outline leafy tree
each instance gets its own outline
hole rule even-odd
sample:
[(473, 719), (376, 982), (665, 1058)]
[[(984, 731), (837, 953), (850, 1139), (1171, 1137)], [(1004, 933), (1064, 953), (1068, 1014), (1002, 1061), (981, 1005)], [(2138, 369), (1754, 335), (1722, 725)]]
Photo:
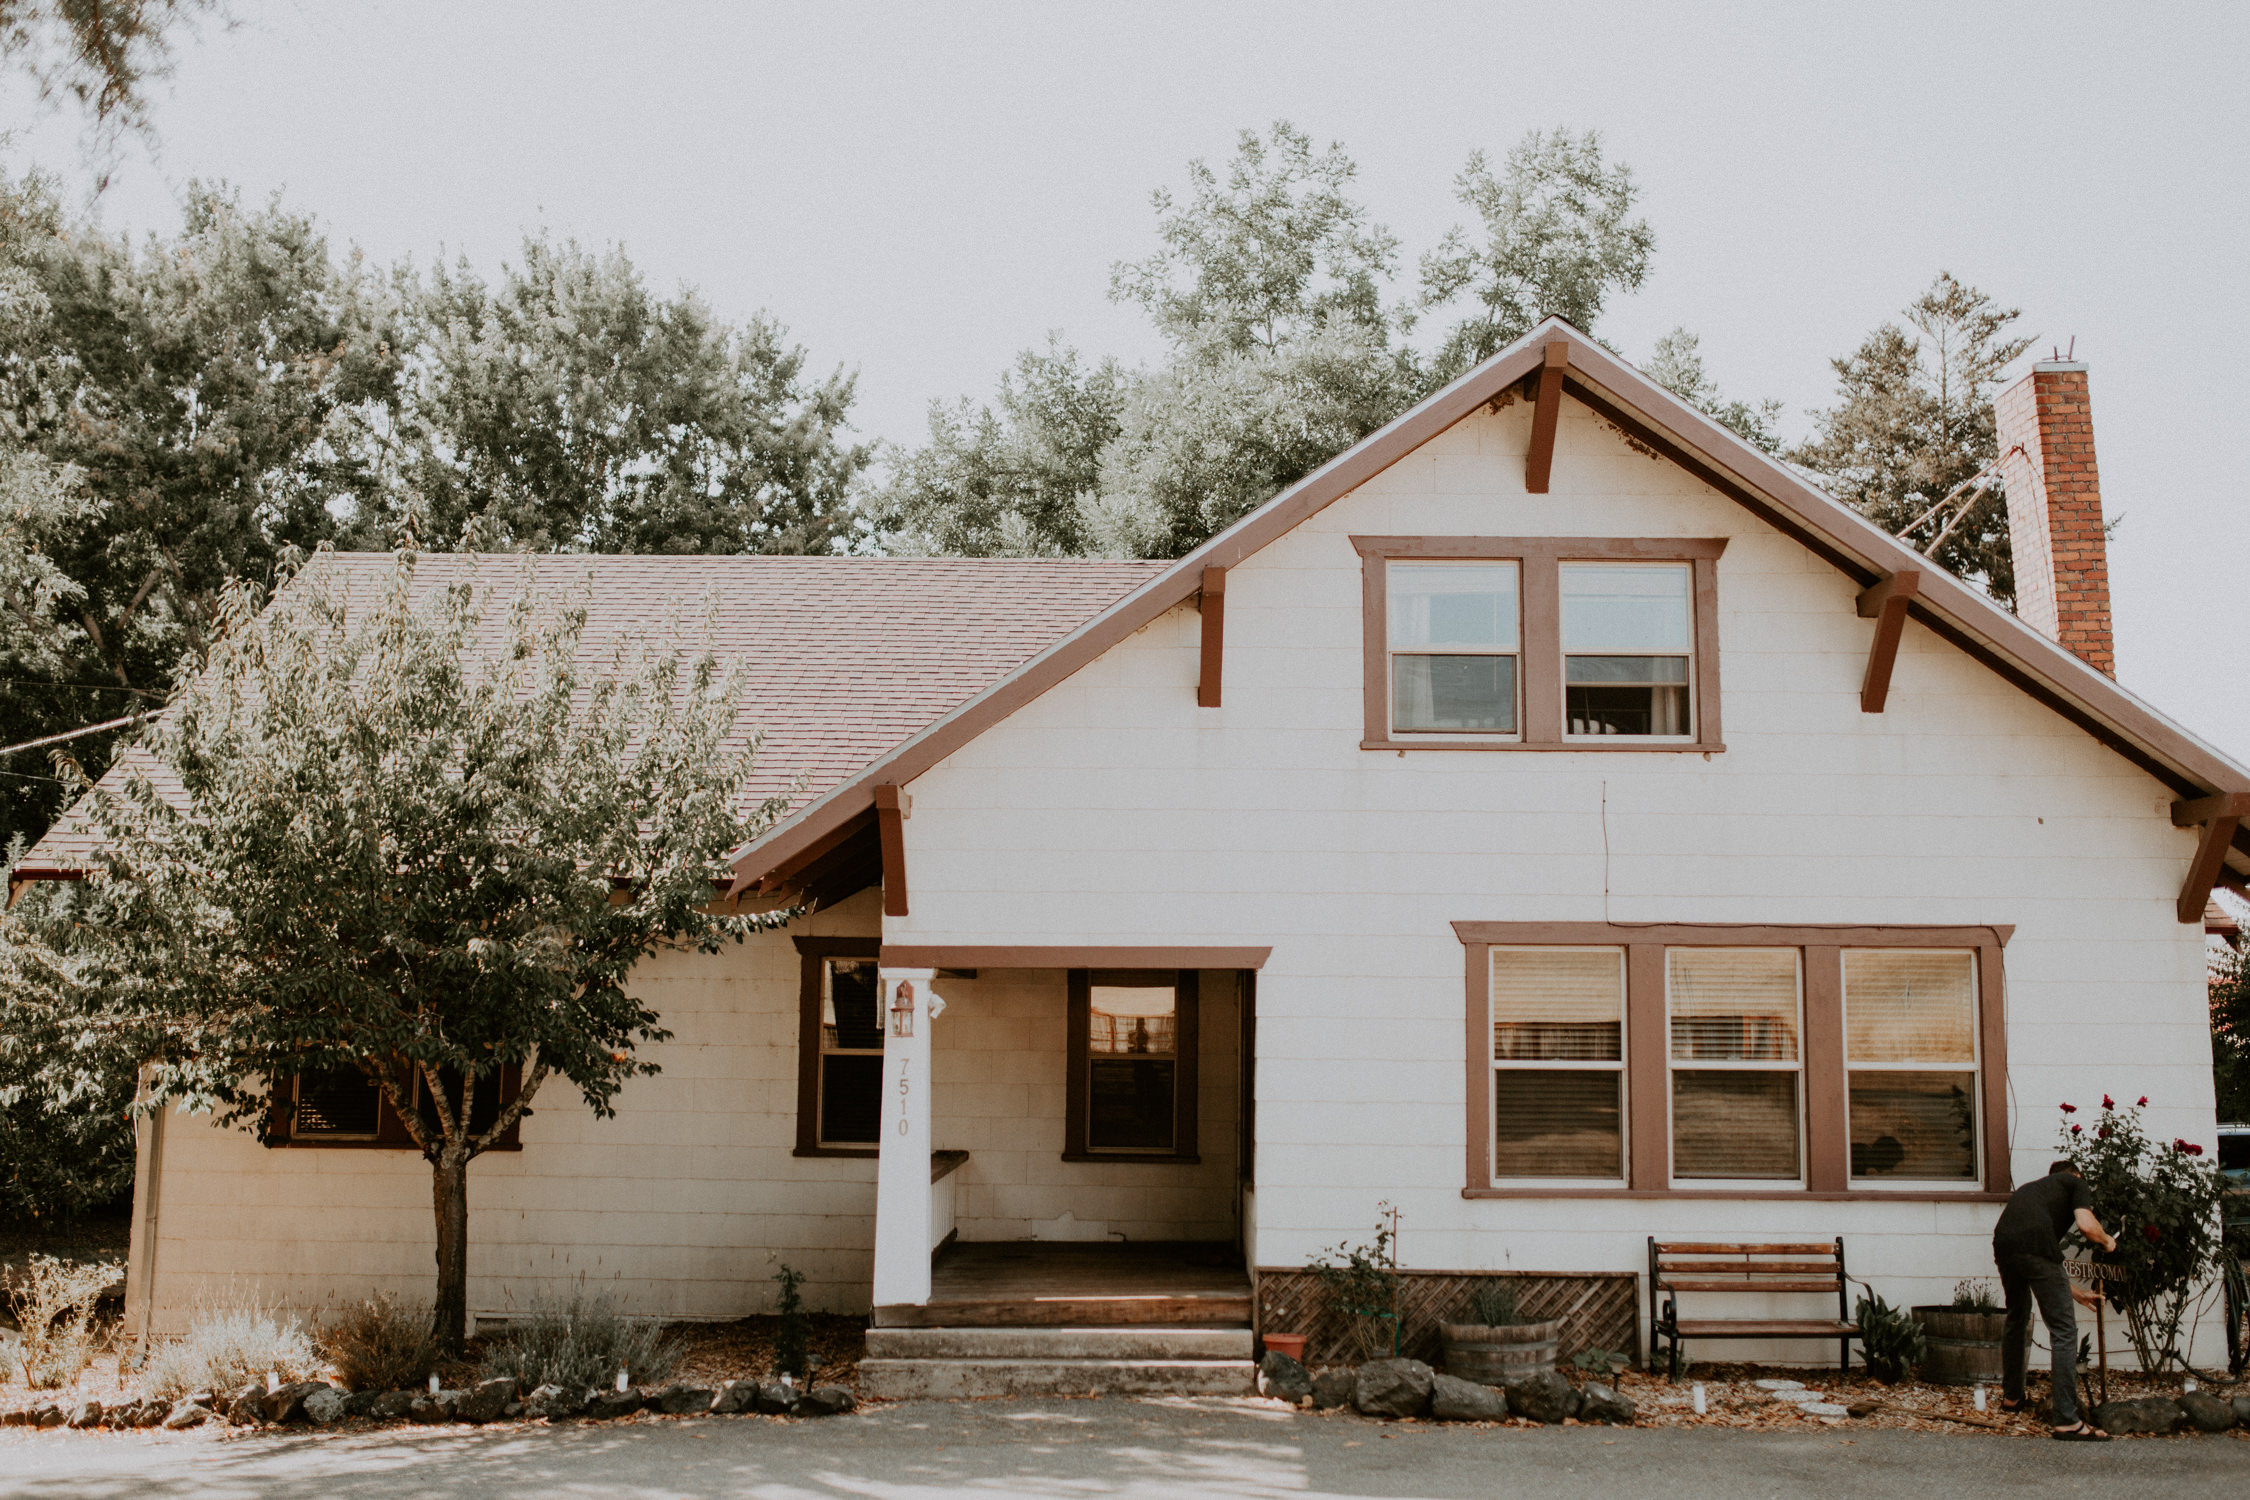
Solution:
[(1606, 161), (1597, 131), (1578, 133), (1559, 127), (1552, 132), (1534, 131), (1510, 151), (1497, 175), (1482, 152), (1473, 153), (1456, 180), (1456, 197), (1481, 219), (1481, 239), (1457, 226), (1422, 263), (1422, 304), (1432, 309), (1467, 303), (1468, 310), (1447, 335), (1434, 360), (1433, 382), (1448, 381), (1527, 332), (1544, 316), (1555, 315), (1591, 333), (1611, 293), (1635, 290), (1645, 278), (1655, 247), (1654, 231), (1645, 219), (1629, 217), (1640, 192), (1627, 165)]
[(2021, 310), (2004, 307), (1943, 271), (1905, 311), (1906, 327), (1886, 322), (1849, 355), (1831, 361), (1838, 377), (1839, 404), (1816, 415), (1817, 435), (1788, 456), (1826, 480), (1834, 493), (1962, 578), (1980, 581), (1997, 600), (2013, 604), (2013, 577), (2005, 498), (1997, 478), (1934, 517), (1929, 513), (1998, 459), (1993, 401), (2002, 371), (2035, 341), (2012, 331)]
[[(706, 646), (690, 659), (668, 642), (588, 641), (583, 598), (539, 598), (526, 580), (505, 604), (468, 557), (437, 567), (402, 551), (377, 585), (317, 559), (261, 613), (250, 585), (227, 586), (206, 670), (188, 680), (140, 748), (178, 781), (169, 801), (137, 760), (116, 792), (96, 787), (83, 804), (102, 853), (88, 880), (37, 890), (75, 935), (80, 988), (148, 1061), (146, 1099), (212, 1111), (222, 1124), (259, 1128), (278, 1082), (308, 1071), (355, 1069), (383, 1093), (434, 1170), (438, 1338), (457, 1351), (464, 1332), (468, 1170), (558, 1078), (603, 1116), (626, 1080), (658, 1070), (635, 1049), (669, 1034), (626, 986), (633, 966), (660, 946), (717, 947), (776, 920), (713, 911), (713, 877), (725, 852), (772, 822), (780, 807), (745, 803), (752, 751), (735, 737), (741, 676), (721, 673)], [(521, 1068), (521, 1092), (481, 1131), (471, 1129), (477, 1100), (509, 1065)]]
[(404, 483), (357, 531), (363, 544), (388, 545), (403, 526), (424, 537), (455, 538), (468, 526), (485, 547), (653, 553), (820, 553), (832, 550), (848, 518), (847, 490), (870, 450), (843, 440), (855, 379), (841, 372), (816, 381), (805, 374), (808, 355), (768, 318), (730, 327), (692, 293), (656, 298), (621, 249), (599, 254), (541, 237), (525, 240), (520, 265), (506, 267), (498, 288), (488, 288), (465, 263), (400, 278), (411, 350)]
[(125, 129), (147, 131), (147, 85), (169, 74), (175, 36), (205, 16), (226, 16), (225, 0), (0, 0), (0, 58), (38, 83), (43, 98), (68, 97), (93, 115), (97, 134), (110, 137)]
[(1782, 444), (1774, 429), (1783, 404), (1771, 398), (1755, 404), (1722, 398), (1716, 383), (1707, 376), (1702, 360), (1699, 337), (1681, 326), (1659, 339), (1642, 370), (1649, 378), (1768, 454), (1779, 455)]
[(2210, 964), (2209, 987), (2210, 1017), (2218, 1117), (2223, 1120), (2250, 1121), (2250, 945), (2215, 953)]
[(0, 1221), (62, 1222), (114, 1202), (131, 1190), (135, 1158), (129, 1111), (134, 1098), (136, 1058), (113, 1025), (89, 1024), (84, 993), (66, 950), (71, 934), (51, 920), (46, 904), (34, 901), (0, 913)]
[[(228, 578), (270, 579), (283, 547), (313, 545), (383, 484), (374, 436), (388, 424), (396, 396), (396, 331), (382, 288), (353, 260), (339, 266), (310, 220), (274, 205), (247, 210), (231, 192), (190, 184), (180, 235), (133, 244), (63, 220), (42, 180), (12, 184), (5, 206), (13, 231), (0, 249), (23, 290), (0, 350), (0, 430), (17, 451), (15, 490), (45, 497), (25, 506), (7, 544), (8, 648), (12, 673), (0, 690), (0, 741), (13, 742), (109, 719), (164, 700), (181, 653), (205, 646)], [(37, 834), (54, 812), (59, 786), (12, 781), (5, 833)], [(97, 767), (110, 747), (100, 740), (79, 749)]]
[(886, 483), (869, 500), (869, 524), (889, 552), (971, 556), (1077, 554), (1089, 549), (1081, 509), (1099, 491), (1101, 451), (1117, 436), (1129, 382), (1111, 358), (1089, 365), (1056, 335), (1045, 350), (1023, 350), (1013, 371), (1003, 374), (994, 407), (932, 403), (927, 445), (899, 456)]

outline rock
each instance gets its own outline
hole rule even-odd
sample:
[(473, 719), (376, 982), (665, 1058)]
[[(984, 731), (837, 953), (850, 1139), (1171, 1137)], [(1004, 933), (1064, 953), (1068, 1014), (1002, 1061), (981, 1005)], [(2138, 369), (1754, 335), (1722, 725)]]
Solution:
[(459, 1394), (455, 1406), (455, 1419), (476, 1424), (487, 1423), (499, 1419), (516, 1396), (517, 1386), (513, 1379), (506, 1377), (486, 1380)]
[(304, 1402), (317, 1390), (333, 1390), (324, 1382), (293, 1382), (282, 1386), (264, 1398), (263, 1409), (267, 1422), (277, 1425), (304, 1420)]
[(1872, 1399), (1863, 1399), (1850, 1403), (1846, 1408), (1847, 1415), (1856, 1418), (1865, 1418), (1873, 1415), (1881, 1408), (1882, 1402)]
[(376, 1421), (395, 1421), (409, 1416), (414, 1402), (421, 1397), (414, 1391), (393, 1391), (378, 1394), (367, 1410), (367, 1416)]
[(1312, 1378), (1312, 1392), (1315, 1408), (1321, 1410), (1339, 1409), (1350, 1404), (1356, 1379), (1354, 1372), (1346, 1368), (1329, 1368), (1321, 1371)]
[(792, 1384), (774, 1383), (764, 1383), (759, 1386), (755, 1409), (761, 1414), (778, 1415), (794, 1414), (803, 1394)]
[(134, 1400), (110, 1406), (104, 1409), (99, 1425), (110, 1430), (127, 1430), (133, 1427), (140, 1408), (140, 1401)]
[(2112, 1401), (2093, 1408), (2092, 1419), (2096, 1426), (2113, 1434), (2169, 1433), (2186, 1424), (2189, 1418), (2178, 1402), (2167, 1396), (2149, 1396), (2135, 1399)]
[(1505, 1420), (1509, 1413), (1505, 1394), (1496, 1388), (1438, 1373), (1432, 1376), (1431, 1415), (1441, 1421), (1477, 1421), (1494, 1422)]
[(1428, 1365), (1416, 1360), (1397, 1358), (1369, 1361), (1358, 1368), (1353, 1389), (1353, 1406), (1362, 1414), (1375, 1417), (1398, 1418), (1419, 1416), (1428, 1412), (1433, 1386), (1433, 1373)]
[(2237, 1425), (2250, 1429), (2250, 1395), (2236, 1395), (2231, 1402), (2231, 1408)]
[(710, 1412), (716, 1392), (709, 1388), (683, 1384), (673, 1384), (658, 1392), (650, 1404), (652, 1408), (669, 1415), (701, 1415)]
[[(1589, 1382), (1581, 1391), (1577, 1418), (1583, 1422), (1632, 1425), (1636, 1418), (1636, 1404), (1612, 1387)], [(1844, 1415), (1843, 1407), (1836, 1407), (1831, 1411), (1817, 1412), (1818, 1415)], [(1814, 1405), (1830, 1405), (1830, 1403), (1805, 1403), (1800, 1409), (1811, 1410)]]
[(216, 1414), (208, 1406), (189, 1398), (176, 1402), (161, 1422), (163, 1429), (177, 1431), (195, 1427), (216, 1419)]
[(1849, 1409), (1841, 1404), (1824, 1401), (1814, 1401), (1801, 1404), (1797, 1409), (1805, 1415), (1822, 1418), (1841, 1418), (1850, 1415)]
[(803, 1397), (799, 1406), (799, 1414), (809, 1416), (823, 1416), (849, 1413), (857, 1407), (856, 1398), (846, 1387), (829, 1384), (813, 1386)]
[(366, 1418), (371, 1416), (379, 1403), (387, 1393), (371, 1390), (347, 1394), (345, 1401), (344, 1417), (349, 1418)]
[(543, 1418), (552, 1421), (570, 1419), (586, 1411), (590, 1401), (590, 1393), (584, 1391), (572, 1392), (554, 1384), (546, 1384), (535, 1389), (524, 1401), (525, 1414), (537, 1418)]
[(348, 1415), (351, 1398), (347, 1393), (332, 1386), (323, 1384), (304, 1397), (300, 1407), (303, 1420), (316, 1425), (329, 1425), (342, 1420)]
[(711, 1406), (712, 1414), (733, 1415), (755, 1413), (759, 1387), (754, 1380), (725, 1382)]
[(264, 1421), (265, 1383), (261, 1380), (246, 1386), (229, 1398), (226, 1407), (227, 1416), (234, 1425), (243, 1426), (257, 1425)]
[(640, 1392), (629, 1390), (624, 1392), (604, 1391), (595, 1394), (584, 1414), (592, 1420), (611, 1420), (629, 1416), (641, 1409), (644, 1398)]
[(2207, 1433), (2215, 1433), (2229, 1431), (2236, 1423), (2234, 1406), (2226, 1399), (2201, 1390), (2181, 1394), (2177, 1399), (2178, 1404), (2195, 1429)]
[(102, 1405), (98, 1401), (87, 1400), (74, 1405), (69, 1412), (66, 1424), (70, 1429), (83, 1430), (99, 1427), (104, 1413)]
[(1505, 1388), (1510, 1408), (1513, 1414), (1548, 1424), (1559, 1423), (1577, 1414), (1581, 1398), (1576, 1388), (1558, 1372), (1546, 1371), (1509, 1384)]
[(70, 1415), (58, 1405), (50, 1403), (36, 1408), (30, 1413), (27, 1425), (44, 1429), (63, 1426)]
[(1300, 1362), (1294, 1358), (1276, 1351), (1267, 1351), (1260, 1361), (1257, 1369), (1256, 1388), (1261, 1395), (1295, 1404), (1312, 1394), (1313, 1388), (1311, 1377)]
[(460, 1390), (442, 1389), (434, 1394), (416, 1394), (412, 1396), (405, 1414), (411, 1422), (423, 1425), (435, 1425), (449, 1423), (459, 1420), (459, 1406), (466, 1393)]

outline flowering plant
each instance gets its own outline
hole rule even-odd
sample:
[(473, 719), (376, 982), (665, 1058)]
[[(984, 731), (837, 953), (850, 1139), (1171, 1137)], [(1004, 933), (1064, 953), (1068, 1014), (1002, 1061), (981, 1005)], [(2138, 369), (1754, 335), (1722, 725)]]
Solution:
[[(2105, 1095), (2096, 1131), (2090, 1134), (2071, 1124), (2060, 1133), (2065, 1154), (2076, 1164), (2089, 1189), (2096, 1213), (2117, 1236), (2117, 1250), (2096, 1255), (2113, 1272), (2106, 1288), (2110, 1301), (2125, 1315), (2144, 1369), (2152, 1372), (2185, 1357), (2176, 1344), (2193, 1292), (2215, 1268), (2219, 1247), (2219, 1207), (2224, 1184), (2199, 1145), (2179, 1138), (2165, 1145), (2148, 1140), (2140, 1123), (2142, 1103), (2121, 1108)], [(2086, 1243), (2074, 1228), (2071, 1243)]]

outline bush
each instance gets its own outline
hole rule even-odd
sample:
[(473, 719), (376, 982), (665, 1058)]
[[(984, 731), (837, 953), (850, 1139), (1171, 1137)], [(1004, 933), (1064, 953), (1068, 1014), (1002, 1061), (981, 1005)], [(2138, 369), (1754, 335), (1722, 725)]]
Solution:
[(566, 1302), (535, 1301), (530, 1313), (487, 1351), (485, 1365), (491, 1375), (513, 1377), (527, 1389), (550, 1383), (572, 1392), (609, 1386), (622, 1367), (633, 1384), (648, 1384), (663, 1380), (678, 1364), (682, 1351), (654, 1322), (628, 1322), (607, 1298), (576, 1294)]
[(1926, 1338), (1920, 1323), (1872, 1293), (1858, 1299), (1856, 1314), (1865, 1362), (1871, 1377), (1889, 1384), (1907, 1378), (1926, 1356)]
[(2000, 1311), (2001, 1307), (1989, 1281), (1973, 1278), (1958, 1282), (1952, 1293), (1951, 1307), (1956, 1310), (1990, 1313)]
[(1373, 1240), (1365, 1245), (1338, 1244), (1308, 1266), (1328, 1295), (1332, 1306), (1352, 1321), (1348, 1325), (1361, 1362), (1398, 1352), (1397, 1297), (1401, 1280), (1395, 1259), (1396, 1210), (1386, 1201), (1378, 1205), (1379, 1218)]
[(1464, 1321), (1471, 1324), (1492, 1327), (1517, 1325), (1522, 1321), (1517, 1287), (1512, 1280), (1488, 1279), (1477, 1282), (1470, 1296)]
[(145, 1394), (167, 1401), (197, 1391), (227, 1394), (275, 1372), (286, 1382), (313, 1378), (322, 1368), (322, 1360), (304, 1328), (254, 1301), (244, 1305), (199, 1308), (184, 1335), (152, 1348), (142, 1379)]
[(778, 1316), (774, 1337), (774, 1367), (776, 1375), (789, 1374), (801, 1380), (807, 1375), (808, 1328), (799, 1289), (805, 1278), (804, 1274), (783, 1263), (774, 1277), (780, 1288), (777, 1310)]
[(22, 1335), (18, 1361), (27, 1385), (36, 1389), (52, 1389), (70, 1384), (88, 1367), (101, 1346), (102, 1338), (93, 1323), (100, 1297), (123, 1275), (123, 1267), (114, 1261), (82, 1262), (33, 1253), (25, 1274), (8, 1276), (4, 1285)]
[(316, 1343), (344, 1386), (355, 1391), (392, 1391), (417, 1385), (441, 1363), (430, 1306), (400, 1301), (384, 1292), (359, 1304), (319, 1330)]

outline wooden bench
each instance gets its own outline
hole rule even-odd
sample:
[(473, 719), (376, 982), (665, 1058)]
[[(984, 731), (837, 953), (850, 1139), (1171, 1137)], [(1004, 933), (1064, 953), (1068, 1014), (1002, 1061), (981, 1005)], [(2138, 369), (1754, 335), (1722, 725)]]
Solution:
[[(1830, 1243), (1764, 1243), (1659, 1242), (1650, 1236), (1651, 1319), (1648, 1369), (1655, 1372), (1660, 1349), (1668, 1351), (1668, 1377), (1677, 1379), (1684, 1339), (1728, 1340), (1814, 1338), (1839, 1340), (1840, 1369), (1849, 1370), (1851, 1340), (1860, 1333), (1847, 1302), (1845, 1256), (1841, 1236)], [(1678, 1293), (1829, 1293), (1837, 1295), (1837, 1318), (1681, 1318), (1678, 1308)]]

